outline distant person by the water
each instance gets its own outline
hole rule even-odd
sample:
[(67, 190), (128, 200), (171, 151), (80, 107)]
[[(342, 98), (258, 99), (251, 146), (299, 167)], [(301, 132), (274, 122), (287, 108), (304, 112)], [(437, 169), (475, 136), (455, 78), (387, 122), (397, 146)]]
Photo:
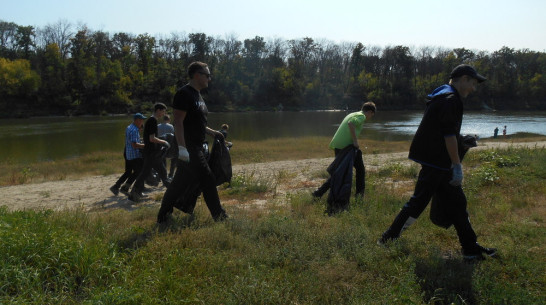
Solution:
[(146, 117), (140, 113), (136, 113), (133, 118), (133, 122), (126, 128), (125, 137), (124, 160), (125, 158), (125, 170), (123, 174), (109, 190), (115, 195), (118, 195), (119, 191), (127, 195), (131, 186), (141, 172), (143, 161), (143, 157), (140, 150), (144, 148), (144, 144), (140, 140), (140, 130)]
[[(158, 133), (160, 138), (165, 139), (166, 139), (166, 134), (173, 134), (174, 136), (174, 128), (172, 124), (170, 123), (171, 121), (170, 117), (167, 113), (163, 118), (163, 123), (158, 124)], [(170, 159), (170, 165), (168, 175), (168, 177), (172, 179), (173, 176), (176, 168), (177, 162), (177, 157)], [(163, 158), (163, 163), (166, 168), (166, 164), (167, 166), (166, 158)]]
[(399, 238), (402, 232), (412, 225), (426, 208), (433, 196), (437, 194), (452, 199), (443, 206), (449, 210), (450, 217), (459, 238), (464, 260), (471, 261), (484, 259), (484, 255), (491, 256), (496, 255), (496, 249), (483, 247), (477, 243), (477, 236), (471, 225), (467, 208), (467, 200), (462, 187), (463, 171), (458, 145), (463, 117), (463, 105), (462, 100), (477, 89), (477, 84), (487, 80), (482, 75), (478, 74), (474, 68), (468, 65), (458, 65), (451, 73), (449, 83), (436, 88), (428, 97), (428, 101), (421, 121), (410, 146), (409, 158), (422, 166), (419, 173), (413, 194), (378, 241), (378, 244), (384, 245)]
[[(135, 202), (139, 202), (143, 197), (144, 184), (146, 179), (151, 173), (154, 166), (154, 162), (160, 161), (162, 160), (156, 160), (156, 152), (160, 149), (159, 144), (170, 148), (170, 144), (166, 141), (158, 138), (158, 127), (157, 118), (163, 118), (167, 108), (165, 104), (161, 103), (156, 103), (154, 106), (154, 114), (148, 118), (144, 126), (143, 138), (145, 146), (143, 150), (143, 154), (144, 160), (142, 169), (133, 186), (129, 195), (129, 200)], [(159, 172), (159, 175), (165, 186), (168, 186), (167, 176), (166, 172)], [(164, 167), (157, 167), (156, 170), (164, 170)]]
[(498, 133), (499, 129), (497, 126), (494, 130), (494, 138), (497, 138), (498, 137)]
[(507, 127), (505, 124), (503, 131), (503, 137), (505, 138), (507, 134)]
[(221, 129), (218, 131), (223, 134), (225, 141), (227, 147), (230, 148), (233, 146), (232, 142), (228, 142), (227, 139), (228, 134), (229, 126), (228, 124), (222, 124)]

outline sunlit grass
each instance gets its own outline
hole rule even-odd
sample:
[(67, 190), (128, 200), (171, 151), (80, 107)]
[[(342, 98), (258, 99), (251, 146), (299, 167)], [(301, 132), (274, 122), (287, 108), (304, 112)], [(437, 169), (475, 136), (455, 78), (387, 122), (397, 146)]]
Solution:
[[(414, 168), (393, 162), (386, 170), (368, 171), (366, 195), (363, 201), (352, 200), (350, 210), (331, 217), (325, 215), (325, 200), (314, 201), (309, 193), (293, 193), (257, 208), (249, 208), (244, 198), (271, 192), (276, 184), (289, 182), (293, 174), (281, 171), (272, 178), (270, 187), (259, 188), (264, 181), (251, 173), (244, 173), (237, 177), (233, 187), (240, 189), (230, 197), (240, 200), (242, 205), (226, 205), (230, 220), (215, 224), (201, 197), (192, 216), (175, 211), (169, 225), (155, 225), (157, 207), (144, 206), (130, 210), (120, 209), (89, 213), (82, 210), (52, 211), (10, 211), (0, 207), (0, 304), (385, 304), (541, 304), (546, 297), (543, 254), (546, 250), (545, 237), (546, 149), (509, 149), (503, 150), (471, 151), (465, 160), (465, 188), (471, 220), (482, 244), (499, 248), (500, 258), (487, 260), (477, 264), (467, 264), (462, 259), (455, 230), (436, 227), (428, 220), (428, 207), (416, 223), (406, 231), (398, 241), (386, 248), (376, 245), (377, 239), (409, 197), (405, 192), (383, 182), (392, 175), (414, 182)], [(498, 179), (491, 181), (478, 174), (483, 166), (494, 168)], [(227, 196), (228, 188), (220, 187), (222, 199)]]

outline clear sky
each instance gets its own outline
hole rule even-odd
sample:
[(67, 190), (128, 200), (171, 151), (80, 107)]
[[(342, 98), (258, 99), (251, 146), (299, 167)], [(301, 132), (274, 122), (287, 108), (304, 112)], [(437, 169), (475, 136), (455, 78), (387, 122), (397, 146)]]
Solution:
[(224, 38), (231, 35), (240, 40), (261, 36), (267, 40), (278, 38), (285, 40), (309, 37), (319, 41), (323, 39), (335, 42), (360, 42), (367, 46), (389, 46), (402, 45), (410, 47), (419, 47), (423, 46), (467, 49), (493, 52), (504, 46), (516, 49), (527, 49), (546, 52), (546, 0), (454, 0), (450, 1), (430, 0), (270, 0), (203, 0), (199, 1), (167, 0), (0, 0), (0, 20), (38, 27), (64, 20), (77, 26), (83, 24), (92, 30), (101, 30), (112, 34), (119, 32), (168, 36), (172, 33), (204, 33), (209, 36)]

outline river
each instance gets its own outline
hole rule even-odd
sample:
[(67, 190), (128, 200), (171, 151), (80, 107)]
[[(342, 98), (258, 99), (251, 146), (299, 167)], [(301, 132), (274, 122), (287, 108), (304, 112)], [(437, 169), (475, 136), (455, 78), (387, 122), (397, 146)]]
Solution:
[[(128, 116), (108, 116), (104, 117), (56, 117), (0, 120), (0, 140), (2, 144), (0, 151), (0, 159), (9, 162), (22, 163), (35, 161), (63, 159), (98, 151), (123, 151), (125, 127), (133, 120)], [(239, 140), (258, 141), (262, 139), (279, 137), (332, 136), (346, 112), (336, 111), (310, 111), (306, 112), (255, 112), (213, 113), (209, 114), (209, 124), (211, 128), (219, 129), (222, 123), (230, 124), (229, 140), (233, 142)], [(478, 135), (480, 137), (492, 137), (494, 128), (498, 126), (500, 135), (505, 124), (508, 134), (524, 132), (546, 135), (546, 112), (477, 112), (465, 114), (462, 133)], [(371, 121), (366, 123), (361, 137), (387, 141), (411, 139), (420, 121), (422, 112), (379, 112)]]

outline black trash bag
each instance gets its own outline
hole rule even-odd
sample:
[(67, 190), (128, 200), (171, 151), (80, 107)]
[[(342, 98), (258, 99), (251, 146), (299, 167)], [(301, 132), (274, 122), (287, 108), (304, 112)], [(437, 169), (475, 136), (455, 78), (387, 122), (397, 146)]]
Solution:
[(232, 178), (232, 166), (230, 154), (228, 149), (225, 144), (225, 139), (221, 137), (215, 137), (210, 155), (209, 162), (209, 166), (212, 172), (216, 178), (216, 185), (220, 185), (226, 182), (230, 183)]
[[(452, 224), (451, 216), (449, 211), (449, 207), (456, 203), (451, 202), (452, 198), (442, 192), (438, 192), (433, 195), (431, 203), (430, 216), (430, 220), (436, 225), (448, 229)], [(477, 145), (476, 137), (469, 135), (465, 135), (459, 137), (458, 143), (459, 155), (461, 162), (466, 154), (470, 148), (478, 146)]]

